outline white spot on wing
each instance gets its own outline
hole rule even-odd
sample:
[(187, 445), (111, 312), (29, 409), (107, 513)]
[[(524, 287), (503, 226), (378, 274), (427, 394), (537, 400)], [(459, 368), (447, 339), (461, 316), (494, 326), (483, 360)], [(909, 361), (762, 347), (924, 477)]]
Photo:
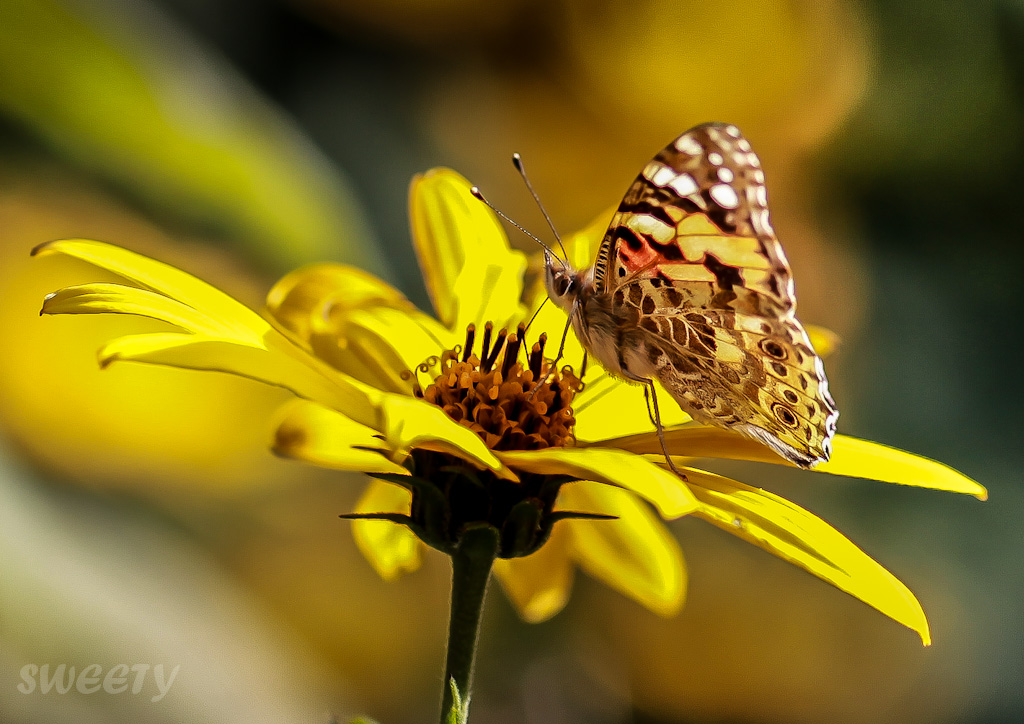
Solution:
[(680, 152), (696, 156), (702, 154), (702, 148), (699, 143), (688, 133), (679, 137), (675, 143), (675, 148)]
[(743, 152), (747, 152), (751, 151), (751, 145), (746, 139), (740, 138), (736, 143), (737, 147)]
[(755, 209), (751, 217), (752, 222), (759, 233), (766, 234), (774, 234), (774, 232), (769, 221), (769, 214), (767, 208)]
[(707, 157), (708, 161), (713, 165), (717, 166), (723, 163), (724, 160), (722, 155), (716, 152), (710, 152)]
[(654, 178), (657, 172), (664, 167), (664, 166), (656, 161), (650, 161), (644, 168), (641, 175), (649, 181), (654, 183)]
[(731, 183), (734, 179), (734, 175), (732, 171), (728, 168), (723, 166), (718, 169), (717, 174), (719, 180), (724, 183)]
[(763, 171), (759, 169), (754, 171), (753, 176), (754, 179), (757, 183), (762, 184), (765, 182), (765, 176)]
[(735, 191), (731, 186), (724, 184), (717, 184), (712, 186), (709, 192), (713, 200), (721, 206), (725, 208), (734, 209), (739, 206), (739, 199)]
[(680, 174), (667, 185), (680, 196), (685, 197), (689, 196), (695, 193), (699, 190), (698, 186), (693, 177), (688, 174)]
[(750, 166), (754, 168), (760, 168), (761, 165), (758, 156), (752, 152), (747, 154), (747, 161)]
[(741, 134), (737, 127), (733, 125), (730, 125), (725, 128), (726, 133), (727, 133), (734, 138), (740, 138)]
[(756, 188), (756, 197), (757, 203), (763, 206), (767, 206), (767, 196), (766, 187), (763, 185), (758, 185)]
[(662, 165), (652, 177), (648, 177), (650, 181), (657, 186), (663, 187), (676, 178), (675, 172), (669, 167)]

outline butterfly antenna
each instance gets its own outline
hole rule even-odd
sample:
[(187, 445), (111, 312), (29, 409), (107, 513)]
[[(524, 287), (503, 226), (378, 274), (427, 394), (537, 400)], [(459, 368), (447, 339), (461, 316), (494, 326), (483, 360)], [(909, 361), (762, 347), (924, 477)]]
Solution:
[(468, 192), (488, 206), (486, 207), (493, 211), (521, 231), (528, 237), (542, 246), (547, 252), (560, 261), (557, 254), (546, 244), (539, 239), (536, 234), (528, 231), (496, 208), (495, 205), (484, 199), (479, 186), (473, 186)]
[(564, 246), (561, 238), (551, 218), (535, 190), (526, 173), (521, 157), (519, 153), (513, 153), (513, 163), (523, 180), (529, 192), (538, 206), (563, 253), (563, 258), (568, 259), (568, 255)]
[(545, 296), (541, 303), (531, 316), (528, 322), (525, 327), (525, 330), (528, 331), (532, 324), (535, 320), (544, 306), (550, 299), (549, 297)]

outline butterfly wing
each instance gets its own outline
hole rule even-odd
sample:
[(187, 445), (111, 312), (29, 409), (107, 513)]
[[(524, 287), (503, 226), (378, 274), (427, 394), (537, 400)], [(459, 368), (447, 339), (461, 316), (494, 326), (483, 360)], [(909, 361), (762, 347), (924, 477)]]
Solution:
[(659, 153), (632, 183), (602, 242), (594, 268), (595, 290), (611, 303), (613, 317), (637, 321), (628, 343), (633, 355), (625, 357), (630, 373), (658, 378), (675, 400), (698, 421), (730, 428), (763, 442), (791, 461), (805, 467), (828, 459), (838, 416), (820, 360), (795, 314), (795, 298), (791, 270), (769, 221), (763, 171), (747, 140), (732, 125), (705, 124), (686, 132)]

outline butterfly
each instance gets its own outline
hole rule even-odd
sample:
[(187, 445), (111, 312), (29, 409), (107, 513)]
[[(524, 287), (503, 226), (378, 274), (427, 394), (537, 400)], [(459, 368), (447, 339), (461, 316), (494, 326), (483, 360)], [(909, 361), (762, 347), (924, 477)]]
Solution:
[(569, 322), (583, 346), (610, 374), (647, 386), (654, 403), (653, 415), (668, 463), (675, 469), (665, 443), (654, 383), (655, 379), (696, 422), (727, 428), (765, 444), (788, 461), (806, 469), (829, 459), (838, 416), (821, 361), (795, 314), (795, 295), (791, 269), (769, 220), (764, 173), (760, 161), (736, 126), (709, 122), (686, 131), (651, 160), (628, 189), (603, 238), (593, 265), (580, 271), (545, 250), (545, 282), (549, 297), (569, 314)]

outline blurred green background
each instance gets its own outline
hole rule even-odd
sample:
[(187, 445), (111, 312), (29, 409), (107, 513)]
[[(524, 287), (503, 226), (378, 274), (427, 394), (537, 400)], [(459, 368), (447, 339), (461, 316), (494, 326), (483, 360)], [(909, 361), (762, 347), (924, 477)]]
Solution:
[[(363, 481), (278, 460), (266, 448), (283, 393), (229, 377), (126, 365), (99, 372), (93, 352), (105, 339), (156, 325), (126, 318), (38, 318), (43, 294), (97, 275), (74, 261), (28, 260), (34, 244), (77, 235), (111, 241), (179, 265), (257, 306), (274, 279), (304, 262), (336, 259), (367, 266), (427, 306), (409, 240), (405, 199), (411, 175), (443, 163), (467, 175), (506, 211), (536, 230), (543, 226), (507, 160), (520, 151), (559, 228), (572, 231), (615, 202), (651, 155), (685, 128), (711, 119), (739, 124), (763, 158), (776, 226), (794, 268), (802, 320), (835, 328), (844, 344), (827, 362), (844, 431), (943, 460), (989, 487), (990, 501), (740, 464), (718, 466), (727, 475), (780, 492), (830, 521), (912, 587), (929, 615), (936, 644), (923, 650), (914, 634), (812, 577), (693, 519), (673, 523), (691, 568), (688, 604), (678, 617), (665, 621), (580, 575), (568, 609), (544, 625), (522, 624), (496, 587), (488, 600), (473, 711), (477, 724), (580, 722), (615, 724), (882, 722), (996, 724), (1024, 720), (1021, 438), (1024, 221), (1020, 176), (1024, 163), (1024, 4), (1014, 0), (738, 2), (535, 0), (158, 0), (0, 0), (0, 720), (14, 724), (65, 722), (323, 722), (364, 712), (390, 724), (433, 719), (443, 656), (449, 567), (440, 555), (400, 582), (383, 584), (357, 553), (343, 521)], [(20, 669), (28, 663), (181, 665), (168, 695), (19, 693)]]

